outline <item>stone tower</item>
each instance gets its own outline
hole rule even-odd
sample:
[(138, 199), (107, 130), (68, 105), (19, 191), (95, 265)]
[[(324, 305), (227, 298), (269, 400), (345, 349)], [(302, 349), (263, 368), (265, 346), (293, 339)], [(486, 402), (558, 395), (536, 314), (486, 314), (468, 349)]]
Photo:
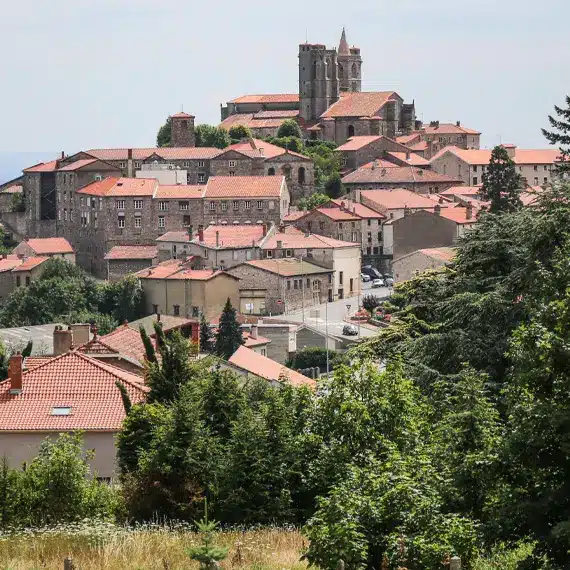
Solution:
[(299, 92), (300, 116), (306, 121), (317, 120), (339, 97), (338, 61), (336, 49), (327, 50), (325, 45), (304, 43), (299, 46)]
[(348, 92), (361, 92), (361, 75), (362, 59), (360, 53), (360, 49), (354, 46), (350, 48), (346, 38), (346, 33), (343, 27), (338, 50), (338, 71), (340, 91)]
[(171, 143), (173, 147), (195, 147), (194, 116), (183, 112), (181, 112), (171, 116)]

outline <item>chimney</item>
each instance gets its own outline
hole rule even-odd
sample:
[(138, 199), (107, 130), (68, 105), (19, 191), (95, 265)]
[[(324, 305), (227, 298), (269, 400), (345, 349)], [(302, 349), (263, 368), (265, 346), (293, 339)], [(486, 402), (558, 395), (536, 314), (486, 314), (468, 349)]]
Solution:
[(133, 175), (133, 151), (132, 149), (128, 149), (127, 166), (127, 177), (132, 179)]
[(406, 160), (409, 161), (411, 157), (411, 151), (407, 150), (406, 153)]
[(267, 235), (268, 227), (267, 229), (267, 224), (264, 223), (262, 226), (263, 233), (263, 237), (265, 237)]
[(200, 226), (198, 230), (198, 238), (199, 242), (203, 242), (204, 240), (204, 231), (202, 226)]
[(277, 243), (277, 249), (280, 250), (282, 249), (283, 242), (280, 240), (278, 240)]
[(456, 124), (457, 127), (461, 127), (461, 122), (459, 121), (457, 121)]
[(507, 150), (507, 153), (510, 159), (514, 159), (515, 157), (517, 146), (513, 144), (507, 144), (502, 146)]
[(71, 326), (73, 342), (75, 346), (80, 346), (89, 342), (90, 338), (90, 324), (73, 324)]
[(216, 231), (216, 247), (219, 247), (219, 231)]
[(441, 207), (438, 203), (434, 208), (434, 214), (439, 216), (441, 213)]
[(70, 326), (66, 329), (60, 326), (56, 326), (54, 330), (53, 337), (53, 352), (54, 356), (58, 356), (67, 352), (72, 348), (73, 344), (73, 332)]
[(61, 160), (65, 159), (65, 153), (62, 149), (61, 154)]
[(466, 218), (467, 220), (471, 220), (473, 216), (473, 206), (472, 202), (468, 202), (466, 206)]
[(22, 374), (23, 376), (23, 357), (19, 351), (16, 354), (12, 355), (9, 361), (8, 371), (8, 375), (10, 380), (10, 388), (9, 393), (12, 395), (18, 395), (22, 393), (23, 389)]
[(252, 324), (250, 333), (250, 337), (253, 339), (257, 339), (258, 337), (258, 325), (256, 324)]

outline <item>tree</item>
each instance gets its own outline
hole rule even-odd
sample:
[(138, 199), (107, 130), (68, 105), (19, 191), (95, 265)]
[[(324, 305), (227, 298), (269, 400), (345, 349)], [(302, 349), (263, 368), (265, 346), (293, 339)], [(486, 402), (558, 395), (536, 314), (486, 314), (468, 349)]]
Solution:
[(286, 119), (280, 126), (276, 134), (276, 138), (293, 137), (299, 139), (303, 138), (298, 124), (295, 120), (291, 119)]
[(139, 279), (133, 275), (129, 275), (113, 283), (104, 283), (101, 287), (100, 291), (101, 299), (98, 308), (100, 312), (112, 315), (118, 322), (133, 321), (146, 315), (145, 310), (144, 291)]
[(340, 175), (338, 172), (334, 172), (326, 181), (325, 186), (325, 191), (328, 196), (333, 199), (338, 198), (343, 194), (343, 188)]
[(197, 524), (198, 530), (202, 536), (202, 546), (189, 548), (187, 551), (190, 558), (199, 562), (201, 570), (215, 570), (219, 567), (218, 562), (226, 558), (229, 550), (227, 547), (220, 547), (214, 546), (215, 537), (219, 524), (217, 521), (208, 521), (208, 506), (206, 499), (204, 510), (204, 516)]
[(156, 142), (157, 147), (167, 147), (171, 146), (172, 122), (170, 115), (166, 120), (164, 124), (160, 127), (157, 133), (157, 137)]
[(242, 331), (236, 317), (236, 311), (228, 297), (220, 319), (216, 336), (216, 353), (221, 357), (225, 359), (229, 359), (239, 347), (244, 343)]
[(213, 147), (223, 149), (231, 144), (230, 136), (226, 130), (220, 127), (217, 127), (205, 124), (196, 125), (195, 132), (195, 141), (197, 147)]
[(570, 171), (570, 96), (567, 95), (565, 99), (567, 108), (562, 108), (555, 105), (554, 109), (557, 117), (549, 115), (548, 119), (552, 130), (541, 129), (543, 134), (551, 144), (559, 146), (561, 153), (561, 159), (556, 166), (556, 170), (563, 174)]
[(319, 193), (315, 193), (306, 198), (300, 198), (298, 205), (300, 209), (309, 211), (320, 206), (330, 202), (331, 198), (325, 194)]
[(8, 376), (9, 355), (5, 344), (0, 337), (0, 380), (5, 380)]
[(31, 340), (30, 339), (21, 353), (23, 358), (25, 358), (31, 356), (33, 348), (33, 341)]
[(200, 321), (200, 351), (203, 352), (209, 353), (213, 352), (215, 347), (214, 338), (210, 325), (205, 319), (203, 314)]
[(238, 124), (233, 126), (229, 130), (229, 135), (232, 140), (238, 142), (244, 139), (248, 139), (248, 140), (253, 138), (251, 130), (247, 126)]
[(521, 206), (520, 194), (524, 186), (522, 178), (517, 172), (514, 161), (509, 157), (507, 149), (501, 145), (493, 149), (488, 167), (482, 178), (483, 184), (481, 191), (483, 199), (491, 202), (490, 208), (490, 212), (495, 213), (499, 213), (513, 211)]
[(303, 142), (301, 139), (294, 137), (277, 137), (273, 138), (269, 137), (266, 140), (270, 143), (293, 152), (302, 153), (304, 149)]
[(371, 312), (377, 307), (381, 304), (380, 298), (376, 296), (371, 294), (367, 294), (362, 297), (362, 307), (368, 311)]

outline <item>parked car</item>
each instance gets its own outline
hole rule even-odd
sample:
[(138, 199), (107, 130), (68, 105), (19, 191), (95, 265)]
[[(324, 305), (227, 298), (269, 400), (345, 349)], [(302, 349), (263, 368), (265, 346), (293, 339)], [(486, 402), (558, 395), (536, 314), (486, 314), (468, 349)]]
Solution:
[(363, 282), (369, 282), (371, 279), (372, 278), (368, 275), (364, 273), (362, 273), (361, 272), (360, 277)]
[(385, 283), (383, 279), (377, 278), (379, 279), (374, 279), (372, 282), (372, 288), (377, 288), (384, 287), (385, 285)]
[(347, 325), (344, 325), (342, 334), (345, 336), (354, 336), (358, 335), (358, 330), (356, 326), (349, 324), (345, 324)]
[(371, 279), (373, 279), (382, 278), (383, 276), (378, 270), (370, 265), (366, 265), (361, 268), (361, 273), (368, 275)]
[(386, 286), (391, 287), (393, 287), (394, 283), (394, 281), (393, 277), (389, 275), (385, 275), (384, 278), (384, 279)]

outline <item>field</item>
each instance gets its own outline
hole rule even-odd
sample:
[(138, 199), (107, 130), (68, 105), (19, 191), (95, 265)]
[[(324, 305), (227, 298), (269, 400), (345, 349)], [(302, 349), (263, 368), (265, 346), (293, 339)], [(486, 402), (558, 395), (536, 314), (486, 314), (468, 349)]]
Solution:
[[(86, 526), (80, 525), (37, 532), (26, 532), (0, 537), (0, 570), (18, 570), (63, 569), (63, 559), (71, 554), (76, 570), (177, 570), (197, 568), (198, 564), (188, 559), (185, 549), (199, 544), (200, 536), (183, 528), (168, 529), (159, 527), (148, 527), (137, 530), (127, 530), (104, 524)], [(222, 565), (223, 570), (244, 569), (267, 570), (283, 570), (287, 569), (304, 570), (308, 565), (298, 560), (307, 543), (297, 530), (262, 529), (244, 532), (236, 531), (220, 532), (217, 544), (230, 547), (229, 555)]]

